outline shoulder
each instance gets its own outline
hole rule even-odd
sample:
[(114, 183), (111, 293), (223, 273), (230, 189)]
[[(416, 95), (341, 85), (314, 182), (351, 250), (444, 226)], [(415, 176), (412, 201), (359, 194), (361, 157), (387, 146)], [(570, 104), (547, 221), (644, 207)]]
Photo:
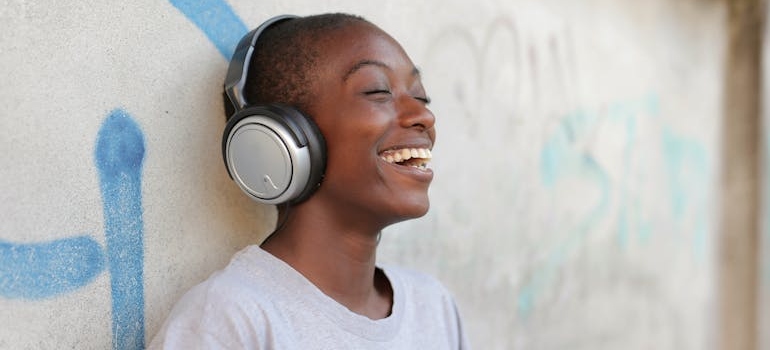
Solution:
[(271, 272), (269, 267), (261, 263), (261, 249), (246, 248), (235, 255), (227, 266), (223, 269), (215, 272), (204, 281), (190, 289), (179, 301), (175, 306), (175, 310), (182, 311), (189, 310), (195, 312), (202, 312), (209, 315), (233, 311), (233, 309), (252, 308), (261, 308), (271, 304), (275, 286), (262, 276), (269, 276)]
[(395, 303), (401, 302), (403, 306), (394, 305), (395, 308), (403, 310), (403, 323), (407, 325), (406, 329), (419, 330), (419, 337), (429, 339), (434, 344), (445, 344), (440, 348), (457, 349), (465, 349), (467, 346), (458, 311), (452, 293), (436, 278), (427, 274), (409, 269), (385, 265), (383, 269), (393, 285)]
[(397, 300), (400, 299), (408, 305), (411, 310), (420, 313), (438, 315), (442, 315), (447, 318), (455, 318), (457, 313), (454, 299), (451, 293), (437, 278), (425, 273), (405, 268), (390, 266), (383, 266), (383, 269), (390, 280)]
[(243, 259), (251, 259), (250, 252), (244, 250), (234, 257), (227, 267), (214, 273), (207, 279), (189, 290), (177, 302), (151, 345), (150, 349), (171, 348), (205, 348), (210, 345), (216, 348), (262, 348), (258, 342), (268, 337), (272, 320), (270, 315), (277, 313), (278, 308), (273, 300), (276, 294), (268, 283), (261, 283), (250, 269), (262, 269), (258, 266), (246, 266)]
[(434, 297), (451, 298), (451, 294), (443, 284), (435, 277), (422, 272), (406, 268), (388, 265), (383, 265), (382, 269), (393, 283), (399, 283), (404, 290), (408, 292), (430, 295)]

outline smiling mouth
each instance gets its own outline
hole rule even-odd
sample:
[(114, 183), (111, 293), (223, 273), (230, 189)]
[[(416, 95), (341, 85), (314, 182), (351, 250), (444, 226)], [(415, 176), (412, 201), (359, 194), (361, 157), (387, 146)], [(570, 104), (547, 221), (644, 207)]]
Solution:
[(427, 169), (427, 166), (432, 157), (430, 149), (424, 148), (404, 148), (400, 149), (396, 149), (385, 151), (380, 154), (380, 158), (388, 163), (403, 166), (409, 166), (421, 169)]

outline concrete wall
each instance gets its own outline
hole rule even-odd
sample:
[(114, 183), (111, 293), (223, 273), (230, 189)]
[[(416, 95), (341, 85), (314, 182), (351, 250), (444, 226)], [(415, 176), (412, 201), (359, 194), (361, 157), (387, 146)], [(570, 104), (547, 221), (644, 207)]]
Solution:
[(179, 295), (227, 262), (233, 252), (260, 239), (273, 226), (274, 208), (248, 202), (231, 183), (221, 165), (219, 145), (223, 123), (220, 89), (229, 56), (239, 36), (273, 14), (342, 11), (362, 14), (399, 39), (423, 72), (439, 123), (431, 211), (425, 218), (390, 227), (383, 237), (380, 259), (435, 274), (455, 293), (470, 339), (476, 349), (710, 349), (715, 328), (717, 193), (725, 27), (723, 3), (714, 1), (508, 0), (448, 1), (261, 1), (188, 0), (113, 2), (38, 1), (8, 0), (0, 8), (0, 148), (0, 349), (76, 348), (81, 349), (137, 349), (154, 334)]

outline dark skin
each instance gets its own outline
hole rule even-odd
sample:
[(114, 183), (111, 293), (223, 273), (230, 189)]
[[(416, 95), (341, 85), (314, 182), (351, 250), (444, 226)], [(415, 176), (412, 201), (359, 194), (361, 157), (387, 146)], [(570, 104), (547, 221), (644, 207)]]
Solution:
[(391, 313), (393, 292), (388, 280), (375, 266), (378, 237), (382, 229), (394, 223), (423, 216), (429, 208), (428, 190), (433, 174), (431, 170), (393, 164), (381, 159), (386, 150), (409, 148), (432, 149), (435, 140), (434, 117), (427, 107), (427, 98), (417, 69), (399, 44), (376, 26), (362, 22), (331, 32), (327, 39), (318, 43), (321, 54), (317, 80), (310, 88), (314, 97), (307, 111), (317, 123), (327, 142), (328, 160), (324, 181), (313, 196), (292, 208), (286, 225), (262, 244), (263, 249), (292, 266), (327, 295), (354, 312), (376, 320), (386, 317)]

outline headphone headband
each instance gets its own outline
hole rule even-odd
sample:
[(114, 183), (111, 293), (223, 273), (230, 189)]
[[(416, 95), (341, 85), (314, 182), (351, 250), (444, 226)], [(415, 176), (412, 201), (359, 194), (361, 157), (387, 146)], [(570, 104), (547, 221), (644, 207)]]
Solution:
[(249, 67), (254, 50), (255, 45), (262, 32), (272, 25), (283, 21), (298, 18), (298, 16), (292, 15), (280, 15), (267, 20), (257, 28), (250, 32), (241, 39), (234, 53), (229, 66), (225, 81), (224, 87), (225, 93), (236, 112), (241, 110), (246, 107), (248, 103), (243, 94), (243, 90), (247, 77)]

